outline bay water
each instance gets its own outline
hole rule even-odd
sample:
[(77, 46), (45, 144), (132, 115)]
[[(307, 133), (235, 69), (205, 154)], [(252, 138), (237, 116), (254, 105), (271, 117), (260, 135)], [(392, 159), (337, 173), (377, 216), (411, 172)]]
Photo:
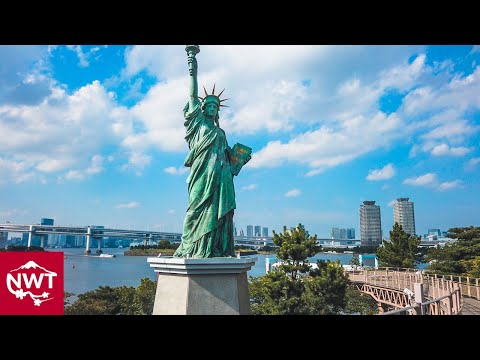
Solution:
[[(48, 249), (48, 251), (60, 251), (64, 253), (64, 282), (65, 292), (69, 292), (76, 295), (84, 293), (88, 291), (94, 290), (100, 286), (108, 286), (112, 287), (125, 286), (138, 287), (142, 278), (149, 278), (155, 281), (158, 276), (147, 262), (147, 256), (125, 256), (123, 252), (129, 249), (115, 249), (109, 248), (103, 249), (104, 253), (113, 254), (117, 256), (113, 258), (101, 258), (94, 254), (89, 256), (83, 255), (84, 248), (66, 248), (62, 249)], [(256, 263), (246, 275), (254, 277), (265, 275), (266, 271), (265, 263), (267, 258), (271, 258), (271, 262), (275, 261), (275, 255), (258, 254), (252, 256), (257, 258)], [(349, 264), (353, 254), (348, 254), (321, 253), (310, 259), (311, 262), (316, 262), (318, 259), (335, 261), (339, 259), (341, 264)], [(96, 249), (92, 249), (93, 254)]]

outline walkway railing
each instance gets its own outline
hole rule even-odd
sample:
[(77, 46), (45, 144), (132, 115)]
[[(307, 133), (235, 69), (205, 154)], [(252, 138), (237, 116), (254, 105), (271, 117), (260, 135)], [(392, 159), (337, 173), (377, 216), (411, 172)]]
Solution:
[(480, 301), (480, 281), (478, 278), (474, 278), (455, 275), (449, 275), (427, 274), (423, 275), (428, 278), (441, 279), (445, 281), (451, 281), (461, 285), (462, 292), (463, 296), (470, 297)]
[[(361, 291), (368, 293), (378, 302), (398, 308), (398, 309), (383, 314), (399, 314), (403, 313), (416, 314), (447, 315), (453, 315), (457, 314), (461, 311), (463, 304), (463, 300), (462, 296), (464, 288), (464, 284), (442, 277), (429, 275), (425, 274), (421, 271), (410, 269), (402, 269), (392, 270), (388, 268), (380, 268), (373, 270), (363, 270), (348, 273), (350, 281), (359, 284)], [(470, 294), (472, 294), (472, 288), (470, 288)]]

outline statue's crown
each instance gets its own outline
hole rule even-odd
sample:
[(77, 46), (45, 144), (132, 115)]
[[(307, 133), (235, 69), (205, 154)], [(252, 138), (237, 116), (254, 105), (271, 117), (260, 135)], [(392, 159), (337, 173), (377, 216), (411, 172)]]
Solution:
[(220, 104), (223, 102), (230, 99), (220, 99), (220, 97), (223, 93), (226, 90), (224, 89), (217, 95), (215, 95), (215, 83), (214, 85), (211, 94), (208, 94), (204, 86), (205, 97), (201, 98), (203, 97), (198, 96), (198, 98), (202, 101), (204, 105), (208, 103), (209, 102), (214, 102), (220, 107), (229, 107), (225, 105)]

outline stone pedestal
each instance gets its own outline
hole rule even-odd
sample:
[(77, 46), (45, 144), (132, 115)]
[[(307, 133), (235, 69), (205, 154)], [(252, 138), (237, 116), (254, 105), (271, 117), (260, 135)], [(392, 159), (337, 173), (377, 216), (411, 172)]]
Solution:
[(192, 259), (165, 257), (147, 258), (148, 263), (159, 274), (154, 306), (153, 315), (250, 315), (250, 307), (247, 276), (247, 272), (254, 264), (257, 258), (252, 257)]

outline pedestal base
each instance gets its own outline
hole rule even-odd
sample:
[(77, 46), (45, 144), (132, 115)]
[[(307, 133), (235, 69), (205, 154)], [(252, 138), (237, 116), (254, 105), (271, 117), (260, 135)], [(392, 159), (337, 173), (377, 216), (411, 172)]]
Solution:
[(247, 276), (247, 272), (254, 264), (257, 259), (249, 257), (237, 258), (224, 258), (190, 259), (166, 257), (148, 258), (147, 260), (155, 271), (159, 273), (153, 313), (155, 315), (250, 315), (250, 306)]

